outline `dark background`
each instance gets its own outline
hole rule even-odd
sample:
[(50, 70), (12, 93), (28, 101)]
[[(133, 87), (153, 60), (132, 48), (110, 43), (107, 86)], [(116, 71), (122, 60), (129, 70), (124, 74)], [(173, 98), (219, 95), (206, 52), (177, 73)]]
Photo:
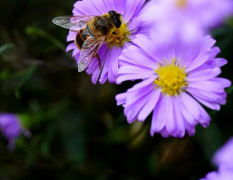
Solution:
[[(210, 171), (217, 168), (210, 164), (213, 153), (229, 138), (233, 135), (233, 87), (228, 88), (227, 104), (221, 108), (220, 112), (208, 110), (212, 118), (210, 126), (206, 129), (198, 125), (196, 129), (196, 134), (193, 138), (187, 136), (183, 139), (171, 138), (163, 139), (158, 133), (152, 138), (149, 133), (151, 116), (143, 123), (137, 122), (129, 125), (123, 113), (123, 107), (116, 107), (115, 95), (125, 91), (134, 84), (127, 82), (119, 86), (109, 83), (93, 85), (90, 77), (84, 72), (78, 73), (75, 60), (71, 57), (71, 53), (66, 53), (65, 49), (68, 44), (66, 38), (68, 31), (53, 24), (51, 20), (57, 16), (71, 14), (74, 2), (70, 0), (0, 0), (0, 112), (8, 112), (18, 114), (25, 128), (29, 128), (32, 135), (29, 139), (22, 135), (18, 140), (14, 152), (9, 152), (6, 147), (7, 142), (2, 136), (0, 140), (0, 180), (37, 180), (46, 179), (66, 180), (87, 179), (106, 180), (119, 179), (124, 180), (157, 179), (186, 179), (195, 180), (204, 176)], [(222, 52), (219, 56), (228, 59), (228, 64), (223, 67), (221, 76), (233, 80), (233, 35), (233, 21), (229, 20), (226, 24), (211, 32)]]

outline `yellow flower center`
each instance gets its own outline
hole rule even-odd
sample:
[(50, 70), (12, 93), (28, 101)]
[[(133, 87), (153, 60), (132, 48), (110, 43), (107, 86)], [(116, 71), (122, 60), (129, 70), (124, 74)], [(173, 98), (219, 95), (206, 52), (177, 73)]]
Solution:
[(184, 8), (187, 4), (187, 0), (176, 0), (176, 6), (178, 6), (180, 8)]
[(155, 70), (159, 77), (154, 81), (156, 88), (160, 87), (163, 94), (165, 95), (172, 96), (179, 95), (184, 89), (187, 85), (186, 78), (187, 74), (185, 72), (185, 67), (181, 68), (179, 64), (176, 64), (176, 60), (175, 58), (172, 59), (172, 63), (170, 64), (165, 63), (164, 67), (159, 65), (159, 68)]
[(129, 42), (131, 40), (127, 37), (130, 35), (129, 29), (128, 31), (127, 25), (123, 20), (122, 18), (121, 20), (122, 24), (121, 25), (119, 28), (114, 28), (112, 32), (113, 33), (109, 33), (106, 37), (106, 39), (105, 42), (109, 45), (107, 46), (111, 47), (115, 46), (120, 47), (124, 46), (125, 42)]

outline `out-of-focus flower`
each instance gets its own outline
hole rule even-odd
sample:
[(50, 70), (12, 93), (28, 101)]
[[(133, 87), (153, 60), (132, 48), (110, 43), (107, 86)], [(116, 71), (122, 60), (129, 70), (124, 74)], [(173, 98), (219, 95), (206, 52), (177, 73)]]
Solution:
[(233, 136), (232, 138), (228, 140), (226, 144), (217, 151), (214, 156), (213, 159), (214, 164), (218, 165), (216, 166), (226, 165), (233, 168)]
[(224, 167), (226, 166), (221, 166), (218, 171), (214, 171), (207, 174), (205, 178), (199, 179), (202, 180), (232, 180), (233, 178), (233, 170), (232, 168)]
[(6, 138), (8, 141), (8, 148), (11, 150), (15, 149), (14, 148), (16, 139), (19, 137), (22, 132), (26, 135), (29, 135), (29, 131), (25, 130), (22, 129), (22, 126), (20, 121), (17, 116), (13, 114), (3, 113), (4, 114), (0, 114), (0, 128), (2, 133)]
[(148, 14), (148, 18), (153, 18), (155, 22), (155, 25), (152, 32), (156, 34), (160, 34), (159, 38), (163, 41), (163, 40), (168, 38), (174, 36), (174, 34), (178, 34), (183, 40), (187, 41), (191, 41), (196, 38), (197, 34), (201, 31), (205, 32), (214, 27), (220, 24), (229, 16), (233, 14), (233, 0), (153, 0), (157, 2), (157, 6), (152, 10)]
[(207, 174), (205, 178), (201, 179), (202, 180), (232, 180), (233, 178), (233, 137), (227, 141), (225, 145), (218, 150), (217, 151), (213, 157), (213, 162), (219, 167), (218, 170), (219, 171), (214, 171)]
[(217, 77), (221, 72), (220, 67), (228, 62), (224, 59), (215, 57), (220, 51), (218, 47), (213, 47), (215, 41), (209, 36), (201, 37), (192, 43), (187, 44), (177, 38), (170, 39), (162, 44), (157, 43), (156, 39), (149, 40), (141, 34), (132, 42), (137, 45), (132, 45), (127, 48), (120, 57), (120, 67), (118, 73), (117, 84), (124, 81), (141, 79), (142, 81), (124, 93), (116, 95), (117, 105), (123, 105), (125, 114), (129, 123), (131, 123), (137, 119), (143, 122), (153, 110), (152, 124), (150, 132), (153, 137), (153, 133), (160, 133), (164, 137), (172, 136), (177, 137), (183, 137), (186, 129), (189, 135), (194, 135), (195, 131), (195, 126), (199, 123), (204, 127), (208, 126), (210, 121), (210, 117), (204, 109), (198, 102), (214, 110), (219, 110), (221, 105), (226, 103), (226, 95), (224, 88), (228, 87), (232, 84), (229, 80)]
[[(143, 34), (149, 37), (150, 33), (150, 28), (152, 25), (145, 17), (146, 12), (152, 7), (149, 1), (144, 7), (145, 0), (85, 0), (83, 1), (79, 1), (74, 4), (73, 14), (78, 15), (102, 15), (112, 10), (116, 11), (116, 12), (121, 14), (125, 24), (121, 25), (122, 26), (126, 35), (123, 39), (127, 39), (127, 41), (122, 41), (123, 43), (117, 45), (113, 43), (104, 43), (98, 51), (100, 57), (101, 65), (105, 64), (101, 72), (99, 68), (99, 64), (97, 58), (94, 58), (89, 65), (86, 71), (88, 74), (92, 74), (92, 81), (95, 85), (99, 77), (99, 81), (102, 85), (107, 79), (112, 83), (115, 83), (118, 69), (118, 58), (122, 52), (123, 49), (130, 45), (136, 34)], [(78, 63), (79, 61), (80, 51), (74, 42), (67, 46), (67, 51), (73, 50), (73, 55)], [(77, 33), (78, 32), (70, 31), (67, 37), (67, 41), (74, 41)]]

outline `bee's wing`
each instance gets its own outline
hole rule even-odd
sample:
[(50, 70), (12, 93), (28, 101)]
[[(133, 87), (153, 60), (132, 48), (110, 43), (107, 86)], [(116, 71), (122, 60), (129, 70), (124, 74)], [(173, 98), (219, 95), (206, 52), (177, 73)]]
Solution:
[(65, 16), (61, 16), (57, 17), (52, 20), (53, 23), (64, 28), (73, 30), (78, 31), (78, 30), (86, 28), (87, 24), (88, 21), (96, 17), (97, 16), (91, 15), (67, 15)]
[(107, 36), (102, 36), (101, 38), (97, 39), (92, 36), (89, 36), (85, 41), (82, 47), (79, 59), (78, 67), (78, 71), (81, 72), (87, 68), (91, 61), (94, 57), (98, 51), (100, 47), (104, 41), (106, 37)]

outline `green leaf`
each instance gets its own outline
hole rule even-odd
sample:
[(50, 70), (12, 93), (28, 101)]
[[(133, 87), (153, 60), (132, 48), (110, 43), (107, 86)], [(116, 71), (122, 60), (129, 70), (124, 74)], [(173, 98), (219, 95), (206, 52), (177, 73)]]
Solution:
[(29, 128), (31, 123), (29, 115), (25, 113), (26, 114), (20, 114), (18, 115), (23, 127), (25, 128)]
[(231, 94), (233, 90), (233, 86), (230, 87), (226, 89), (227, 94)]
[(7, 80), (9, 78), (10, 74), (8, 69), (4, 69), (6, 70), (2, 70), (0, 73), (0, 80)]
[(0, 47), (0, 54), (1, 54), (6, 50), (14, 47), (16, 46), (12, 43), (7, 43), (9, 44), (5, 44)]
[(65, 52), (66, 47), (65, 46), (65, 45), (58, 40), (56, 39), (51, 35), (45, 31), (43, 29), (31, 26), (27, 28), (26, 29), (26, 34), (30, 35), (31, 36), (37, 36), (42, 37), (49, 40), (51, 42), (57, 47), (63, 51)]
[(30, 79), (32, 75), (35, 71), (36, 70), (36, 66), (33, 66), (31, 67), (25, 71), (19, 73), (14, 76), (14, 77), (21, 76), (23, 77), (19, 80), (18, 86), (17, 84), (17, 89), (15, 91), (15, 95), (17, 99), (20, 99), (20, 93), (19, 91), (20, 89), (25, 83), (26, 82)]

